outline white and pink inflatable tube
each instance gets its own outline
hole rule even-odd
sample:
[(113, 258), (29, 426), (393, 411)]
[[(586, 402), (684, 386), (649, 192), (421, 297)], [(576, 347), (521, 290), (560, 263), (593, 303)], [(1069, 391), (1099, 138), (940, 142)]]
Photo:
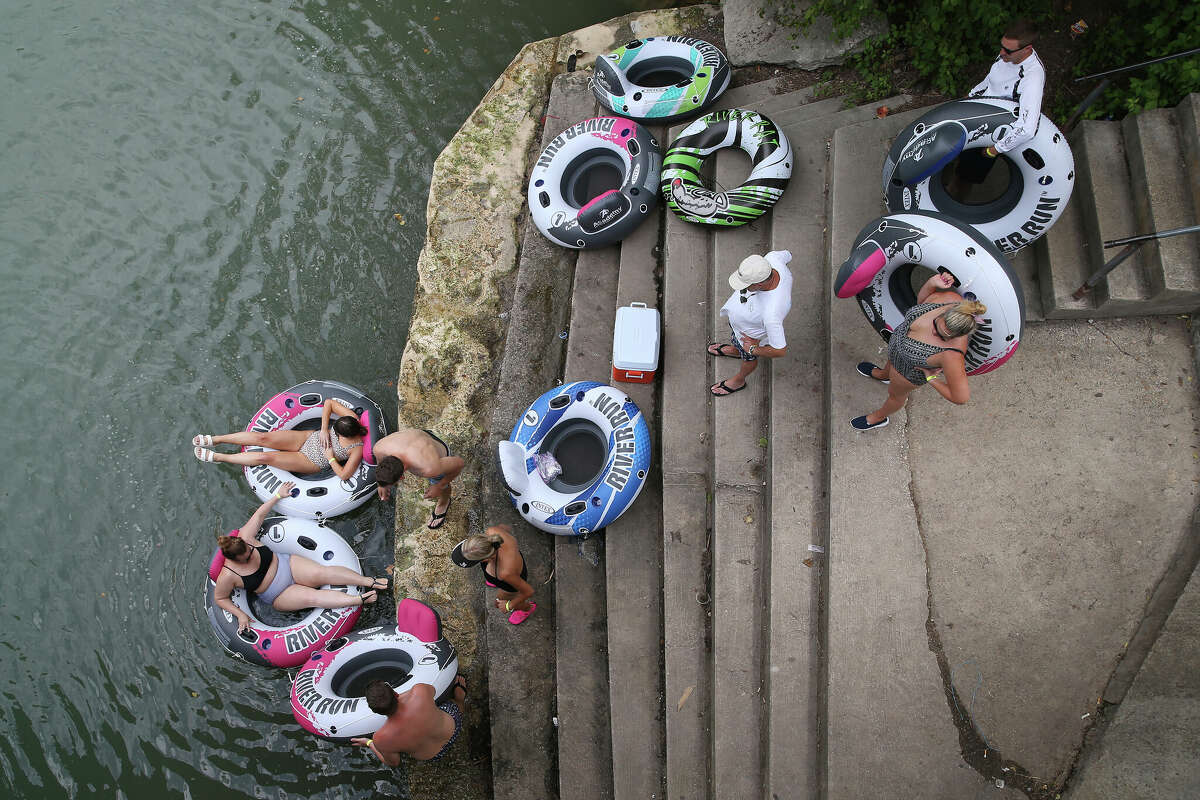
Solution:
[[(376, 490), (373, 444), (388, 434), (383, 413), (379, 406), (359, 390), (338, 382), (313, 380), (302, 383), (274, 396), (255, 413), (245, 430), (255, 432), (319, 428), (325, 399), (331, 398), (356, 411), (360, 421), (368, 430), (363, 449), (363, 459), (354, 475), (343, 481), (329, 467), (317, 473), (300, 475), (269, 465), (245, 466), (243, 471), (253, 491), (264, 503), (285, 481), (294, 481), (298, 486), (291, 496), (283, 499), (275, 507), (276, 511), (287, 516), (320, 520), (353, 510), (369, 500)], [(260, 452), (268, 449), (249, 445), (242, 452)]]
[(313, 654), (297, 674), (291, 690), (291, 706), (295, 718), (304, 729), (320, 737), (341, 741), (360, 736), (370, 736), (382, 726), (386, 718), (371, 711), (363, 695), (367, 683), (375, 679), (388, 681), (397, 693), (402, 693), (421, 683), (432, 685), (435, 697), (439, 702), (450, 695), (458, 668), (457, 654), (452, 644), (443, 636), (440, 619), (431, 607), (406, 597), (397, 606), (397, 626), (369, 628), (331, 641), (321, 650)]
[[(350, 631), (359, 618), (361, 605), (332, 609), (312, 608), (296, 623), (284, 626), (273, 626), (260, 619), (253, 609), (245, 590), (236, 588), (231, 596), (232, 602), (252, 619), (249, 631), (239, 633), (237, 617), (215, 604), (215, 583), (226, 561), (218, 547), (211, 559), (205, 586), (205, 608), (214, 633), (224, 648), (233, 655), (263, 666), (289, 668), (299, 666), (329, 641)], [(310, 520), (271, 517), (264, 522), (260, 538), (274, 553), (305, 557), (325, 566), (343, 566), (361, 573), (359, 560), (348, 543), (337, 533)], [(324, 586), (358, 596), (363, 590), (358, 586)], [(235, 529), (230, 535), (239, 535)]]

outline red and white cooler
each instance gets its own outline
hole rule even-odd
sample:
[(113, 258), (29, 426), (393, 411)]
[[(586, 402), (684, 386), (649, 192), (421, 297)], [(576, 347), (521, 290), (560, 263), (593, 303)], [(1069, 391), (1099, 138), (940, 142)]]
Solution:
[(654, 379), (659, 361), (660, 339), (659, 311), (655, 308), (648, 308), (645, 303), (636, 302), (617, 309), (613, 340), (612, 375), (614, 381), (633, 383), (651, 383)]

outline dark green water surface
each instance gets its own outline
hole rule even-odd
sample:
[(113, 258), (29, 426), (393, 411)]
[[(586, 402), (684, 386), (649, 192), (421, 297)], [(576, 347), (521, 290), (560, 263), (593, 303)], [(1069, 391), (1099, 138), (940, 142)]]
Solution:
[[(398, 777), (355, 750), (318, 741), (296, 726), (288, 706), (289, 675), (233, 661), (218, 647), (202, 611), (202, 587), (215, 531), (242, 524), (256, 504), (238, 469), (197, 463), (187, 444), (193, 433), (239, 430), (269, 395), (309, 377), (334, 378), (356, 385), (379, 400), (394, 422), (394, 379), (404, 345), (433, 159), (522, 44), (627, 12), (646, 2), (326, 2), (69, 0), (49, 3), (0, 0), (0, 370), (7, 400), (0, 537), (0, 798), (216, 796), (299, 797), (404, 796)], [(359, 551), (365, 570), (379, 574), (392, 557), (391, 509), (374, 502), (333, 524)], [(390, 601), (364, 615), (361, 625), (393, 615)]]

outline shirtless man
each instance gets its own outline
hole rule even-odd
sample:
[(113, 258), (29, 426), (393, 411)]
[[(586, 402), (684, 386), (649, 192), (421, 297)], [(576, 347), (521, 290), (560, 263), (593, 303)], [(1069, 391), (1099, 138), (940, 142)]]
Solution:
[(456, 740), (462, 728), (466, 681), (459, 675), (455, 678), (454, 701), (438, 705), (434, 704), (435, 690), (430, 684), (419, 684), (398, 695), (386, 681), (373, 680), (366, 686), (366, 699), (371, 710), (388, 718), (372, 738), (351, 738), (352, 744), (369, 748), (384, 764), (394, 767), (400, 765), (400, 754), (407, 754), (417, 760), (436, 761), (442, 758)]
[(448, 445), (429, 430), (405, 429), (388, 435), (373, 445), (373, 452), (377, 462), (376, 476), (379, 498), (386, 501), (391, 495), (391, 489), (403, 476), (406, 470), (414, 475), (428, 479), (430, 484), (423, 495), (425, 499), (437, 499), (427, 528), (438, 529), (443, 525), (452, 501), (451, 482), (462, 470), (465, 464), (462, 458), (451, 456)]

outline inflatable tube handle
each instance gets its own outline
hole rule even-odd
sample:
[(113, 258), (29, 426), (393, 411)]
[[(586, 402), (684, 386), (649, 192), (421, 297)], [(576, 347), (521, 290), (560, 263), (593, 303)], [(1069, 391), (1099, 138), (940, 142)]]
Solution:
[[(225, 563), (226, 558), (218, 546), (210, 563), (209, 572), (209, 576), (211, 580), (216, 581)], [(240, 537), (240, 529), (233, 529), (227, 535), (234, 537)]]
[(498, 447), (501, 469), (505, 482), (509, 488), (522, 494), (527, 493), (529, 482), (529, 475), (526, 469), (525, 449), (520, 445), (510, 441), (504, 440), (499, 442)]
[(873, 242), (865, 242), (857, 248), (840, 268), (835, 280), (835, 293), (838, 298), (849, 298), (855, 296), (869, 286), (879, 272), (887, 263), (886, 254)]
[(432, 608), (421, 602), (411, 598), (403, 598), (397, 607), (397, 629), (402, 632), (409, 633), (424, 642), (435, 642), (442, 638), (441, 621), (439, 615)]
[(358, 416), (359, 422), (367, 429), (367, 433), (364, 437), (363, 452), (363, 460), (369, 465), (376, 466), (372, 446), (372, 429), (369, 409), (364, 409), (362, 413)]
[(648, 308), (647, 304), (644, 302), (631, 302), (629, 307), (640, 308)]
[(911, 186), (921, 182), (926, 178), (937, 174), (964, 150), (967, 137), (966, 128), (959, 122), (955, 121), (937, 126), (931, 131), (927, 131), (906, 146), (900, 155), (892, 180), (893, 184), (898, 180), (905, 186)]

